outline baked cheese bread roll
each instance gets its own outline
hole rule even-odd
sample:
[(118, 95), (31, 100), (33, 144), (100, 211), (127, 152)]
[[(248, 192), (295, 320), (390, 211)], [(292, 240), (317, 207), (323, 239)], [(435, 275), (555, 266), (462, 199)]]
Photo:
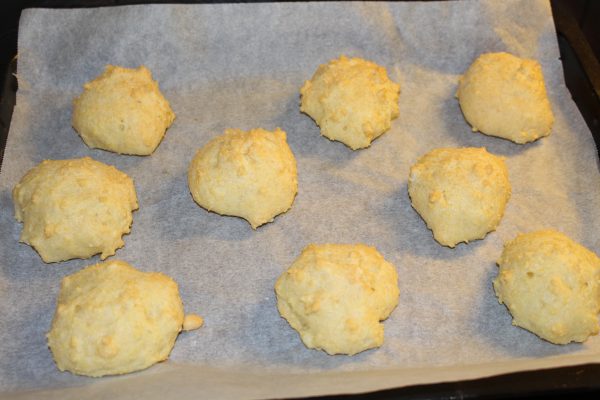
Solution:
[(108, 65), (100, 76), (85, 84), (83, 93), (74, 100), (73, 105), (72, 125), (88, 146), (122, 154), (141, 155), (151, 155), (162, 140), (165, 133), (176, 117), (168, 102), (163, 96), (156, 81), (152, 79), (151, 72), (144, 66), (134, 69)]
[(347, 58), (343, 56), (319, 67), (311, 79), (305, 83), (301, 89), (301, 111), (307, 114), (319, 125), (322, 135), (332, 140), (340, 141), (354, 150), (369, 147), (372, 141), (390, 129), (392, 120), (398, 117), (399, 113), (398, 101), (400, 90), (400, 86), (389, 79), (385, 68), (374, 63), (360, 58)]
[(62, 280), (55, 313), (50, 331), (47, 335), (48, 344), (57, 366), (61, 370), (94, 377), (127, 373), (147, 368), (156, 363), (167, 359), (180, 331), (199, 328), (202, 324), (202, 319), (195, 315), (184, 316), (184, 311), (177, 284), (169, 277), (161, 273), (143, 272), (137, 270), (127, 263), (118, 259), (90, 266), (66, 277)]
[(550, 134), (554, 118), (547, 96), (541, 66), (536, 60), (523, 59), (507, 53), (485, 53), (478, 57), (459, 80), (457, 95), (463, 115), (474, 131), (479, 131), (487, 135), (500, 137), (521, 144), (533, 141)]
[(584, 342), (589, 336), (598, 334), (598, 314), (600, 310), (600, 257), (563, 234), (553, 230), (543, 230), (520, 235), (506, 244), (498, 263), (499, 268), (498, 275), (493, 282), (494, 289), (500, 303), (506, 305), (513, 318), (513, 325), (521, 327), (552, 343), (559, 344), (566, 344), (570, 342)]
[(227, 129), (225, 133), (212, 139), (198, 151), (188, 167), (188, 182), (190, 191), (195, 201), (206, 210), (225, 215), (236, 216), (246, 219), (253, 229), (272, 221), (274, 217), (290, 209), (297, 192), (297, 173), (296, 160), (286, 141), (286, 133), (278, 128), (274, 132), (258, 128), (247, 131), (236, 129)]
[(102, 260), (114, 254), (116, 250), (124, 245), (122, 235), (130, 232), (132, 221), (132, 211), (138, 208), (137, 197), (132, 179), (124, 173), (113, 167), (87, 157), (78, 159), (58, 160), (45, 160), (29, 171), (13, 189), (13, 197), (16, 220), (24, 223), (20, 241), (33, 246), (44, 261), (48, 263), (78, 258), (87, 258), (100, 253)]
[(485, 238), (486, 234), (496, 229), (502, 217), (511, 193), (508, 171), (503, 158), (490, 154), (483, 148), (439, 148), (431, 151), (423, 156), (411, 167), (408, 182), (408, 190), (412, 205), (433, 232), (434, 238), (441, 244), (453, 248), (459, 243)]
[(311, 244), (306, 247), (292, 265), (277, 280), (275, 287), (279, 312), (300, 335), (303, 342), (308, 348), (321, 349), (330, 354), (344, 354), (351, 355), (383, 345), (384, 327), (380, 322), (389, 316), (398, 303), (399, 291), (397, 274), (394, 266), (385, 260), (375, 248), (361, 244)]

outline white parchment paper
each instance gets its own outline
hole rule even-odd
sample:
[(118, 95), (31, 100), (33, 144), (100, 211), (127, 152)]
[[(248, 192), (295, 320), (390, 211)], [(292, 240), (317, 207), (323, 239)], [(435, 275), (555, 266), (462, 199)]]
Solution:
[[(511, 324), (510, 314), (496, 301), (491, 284), (503, 243), (519, 233), (552, 226), (596, 252), (600, 249), (600, 191), (597, 153), (590, 133), (565, 88), (550, 7), (546, 1), (472, 1), (435, 3), (314, 3), (132, 6), (96, 9), (24, 11), (20, 24), (17, 101), (0, 178), (0, 389), (16, 397), (77, 398), (120, 398), (134, 395), (147, 398), (256, 398), (356, 392), (414, 384), (473, 378), (505, 372), (600, 361), (600, 336), (583, 343), (557, 347)], [(45, 343), (61, 278), (95, 262), (98, 258), (45, 265), (31, 247), (17, 243), (22, 226), (13, 219), (11, 189), (28, 170), (44, 159), (71, 158), (89, 156), (122, 169), (134, 179), (140, 204), (125, 246), (114, 255), (143, 270), (169, 273), (179, 284), (186, 310), (205, 317), (204, 328), (180, 335), (168, 362), (122, 377), (91, 379), (58, 372)], [(369, 243), (398, 268), (401, 303), (385, 323), (385, 345), (352, 357), (334, 356), (305, 348), (297, 335), (277, 313), (273, 283), (309, 242)], [(186, 169), (196, 150), (227, 127), (284, 129), (298, 162), (299, 192), (291, 210), (254, 232), (244, 220), (212, 214), (195, 205), (187, 188)], [(410, 204), (407, 192), (408, 168), (425, 152), (440, 146), (476, 146), (506, 157), (513, 193), (499, 228), (484, 239), (452, 249), (439, 246)], [(129, 67), (148, 66), (178, 117), (157, 150), (151, 157), (124, 156), (87, 148), (70, 126), (72, 98), (109, 63)], [(481, 52), (504, 51), (540, 60), (556, 119), (552, 135), (526, 146), (470, 132), (454, 96), (458, 77)], [(342, 54), (370, 59), (386, 67), (391, 78), (401, 84), (400, 115), (390, 129), (367, 149), (356, 151), (321, 137), (314, 121), (299, 112), (299, 89), (317, 67)]]

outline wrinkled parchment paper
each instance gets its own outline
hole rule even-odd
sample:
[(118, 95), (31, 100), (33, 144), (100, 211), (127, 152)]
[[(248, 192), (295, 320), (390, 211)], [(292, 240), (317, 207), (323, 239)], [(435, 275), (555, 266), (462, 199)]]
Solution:
[[(163, 398), (274, 397), (357, 392), (414, 384), (473, 378), (506, 372), (600, 361), (600, 336), (581, 344), (556, 346), (512, 325), (507, 309), (496, 301), (491, 284), (503, 243), (521, 232), (548, 227), (557, 228), (596, 252), (600, 251), (600, 187), (596, 150), (591, 135), (565, 88), (550, 7), (546, 1), (485, 1), (434, 3), (314, 3), (207, 5), (162, 5), (70, 10), (26, 10), (20, 24), (18, 69), (19, 89), (0, 179), (0, 350), (0, 389), (6, 394), (54, 398)], [(57, 371), (44, 338), (50, 325), (61, 278), (95, 262), (98, 258), (45, 265), (31, 247), (17, 243), (22, 226), (14, 220), (11, 190), (26, 171), (44, 159), (71, 158), (89, 156), (122, 169), (134, 179), (140, 204), (125, 246), (114, 255), (145, 271), (163, 271), (178, 281), (186, 310), (205, 317), (205, 327), (179, 336), (169, 361), (135, 374), (114, 378), (90, 379)], [(312, 242), (366, 243), (374, 246), (399, 270), (400, 304), (385, 323), (384, 346), (352, 357), (334, 356), (305, 348), (297, 335), (277, 313), (273, 286), (278, 275)], [(254, 232), (245, 220), (209, 213), (194, 203), (187, 189), (186, 169), (196, 150), (227, 127), (284, 129), (298, 162), (299, 192), (291, 210)], [(407, 192), (408, 169), (423, 153), (440, 146), (476, 146), (506, 157), (513, 193), (499, 228), (484, 239), (452, 249), (439, 246), (410, 204)], [(124, 156), (87, 148), (70, 126), (72, 98), (109, 63), (128, 67), (149, 66), (178, 117), (157, 150), (151, 157)], [(454, 96), (458, 77), (481, 52), (504, 51), (540, 60), (556, 119), (552, 135), (526, 146), (470, 132)], [(369, 149), (354, 151), (320, 136), (314, 121), (299, 112), (299, 87), (323, 63), (342, 54), (370, 59), (386, 67), (391, 78), (401, 84), (400, 117)]]

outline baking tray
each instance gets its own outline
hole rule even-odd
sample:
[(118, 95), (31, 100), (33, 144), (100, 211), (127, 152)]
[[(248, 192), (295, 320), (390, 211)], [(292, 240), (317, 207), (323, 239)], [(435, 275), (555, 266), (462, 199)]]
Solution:
[[(329, 399), (378, 399), (389, 398), (405, 399), (496, 398), (509, 398), (582, 397), (597, 398), (600, 394), (600, 364), (591, 364), (578, 366), (507, 374), (483, 379), (426, 385), (420, 385), (356, 395), (322, 397)], [(592, 133), (598, 150), (600, 142), (600, 65), (575, 18), (563, 1), (552, 0), (552, 7), (566, 83), (574, 100)], [(0, 169), (13, 108), (15, 104), (17, 85), (15, 75), (17, 67), (16, 48), (20, 11), (25, 8), (34, 7), (57, 8), (112, 6), (139, 4), (145, 1), (114, 1), (101, 0), (77, 1), (55, 0), (37, 1), (33, 0), (1, 4), (2, 23), (0, 30)], [(171, 1), (156, 1), (152, 3), (175, 3)], [(180, 1), (176, 3), (194, 3), (192, 2)]]

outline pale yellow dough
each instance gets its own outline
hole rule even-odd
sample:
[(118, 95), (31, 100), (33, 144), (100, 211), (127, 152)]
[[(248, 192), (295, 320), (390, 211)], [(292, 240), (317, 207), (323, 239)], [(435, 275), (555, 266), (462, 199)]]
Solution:
[(513, 317), (513, 324), (528, 330), (548, 341), (557, 344), (566, 344), (570, 342), (583, 342), (591, 335), (599, 333), (598, 314), (600, 310), (600, 257), (561, 233), (553, 230), (543, 230), (530, 233), (520, 234), (513, 240), (505, 244), (503, 252), (498, 262), (499, 272), (493, 284), (499, 302), (505, 304)]
[(507, 169), (503, 158), (490, 154), (483, 148), (441, 148), (435, 149), (421, 157), (411, 168), (408, 183), (408, 190), (412, 205), (432, 231), (435, 239), (442, 245), (454, 247), (459, 243), (484, 238), (488, 232), (495, 230), (502, 217), (511, 192)]
[(275, 287), (279, 312), (300, 335), (303, 342), (308, 348), (321, 349), (330, 354), (344, 354), (353, 355), (365, 350), (381, 346), (384, 339), (384, 327), (380, 322), (389, 316), (398, 303), (399, 291), (397, 274), (394, 266), (385, 260), (375, 248), (360, 244), (325, 244), (319, 245), (311, 244), (306, 247), (290, 268), (281, 275), (277, 281)]
[(485, 134), (504, 138), (520, 144), (530, 142), (549, 135), (554, 121), (554, 117), (547, 96), (540, 64), (536, 60), (523, 59), (507, 53), (486, 53), (479, 56), (459, 80), (457, 95), (463, 115), (474, 131), (479, 131)]
[(48, 263), (78, 258), (87, 258), (101, 252), (101, 260), (115, 254), (116, 250), (124, 245), (122, 235), (130, 232), (132, 221), (132, 211), (138, 208), (137, 199), (133, 181), (124, 173), (113, 167), (87, 157), (84, 158), (65, 160), (45, 160), (29, 171), (13, 189), (13, 197), (16, 220), (24, 223), (20, 241), (33, 246), (44, 261)]
[(83, 93), (73, 101), (72, 125), (89, 147), (102, 149), (122, 154), (147, 155), (152, 154), (161, 141), (167, 128), (171, 125), (175, 117), (168, 102), (161, 93), (157, 82), (152, 79), (151, 73), (144, 65), (136, 69), (131, 69), (108, 65), (103, 73), (95, 79), (85, 84)]
[(354, 150), (368, 147), (374, 139), (390, 129), (392, 120), (399, 116), (398, 99), (401, 86), (393, 82), (388, 78), (385, 68), (372, 62), (357, 58), (347, 58), (342, 56), (338, 59), (332, 60), (328, 64), (320, 65), (311, 80), (305, 82), (301, 90), (301, 103), (300, 110), (310, 116), (320, 127), (322, 135), (332, 140), (340, 141)]
[(236, 129), (227, 129), (224, 134), (212, 139), (198, 151), (189, 166), (188, 177), (189, 188), (195, 201), (205, 209), (224, 215), (236, 216), (246, 219), (253, 229), (273, 220), (276, 216), (290, 209), (297, 192), (297, 173), (296, 160), (287, 143), (285, 132), (278, 128), (273, 132), (258, 128), (247, 131)]
[(49, 346), (57, 366), (61, 370), (94, 377), (127, 373), (144, 369), (168, 358), (177, 336), (184, 323), (184, 312), (177, 285), (171, 278), (161, 273), (140, 272), (124, 261), (113, 260), (88, 267), (63, 279), (61, 285), (52, 326), (47, 336)]

